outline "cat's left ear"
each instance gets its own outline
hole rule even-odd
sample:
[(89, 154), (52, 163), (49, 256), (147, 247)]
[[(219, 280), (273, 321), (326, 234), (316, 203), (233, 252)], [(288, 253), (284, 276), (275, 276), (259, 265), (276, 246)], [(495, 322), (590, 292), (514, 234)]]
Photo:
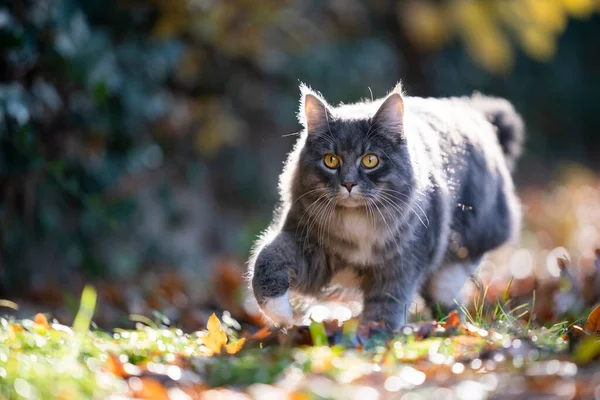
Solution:
[(404, 104), (400, 85), (398, 85), (385, 99), (373, 117), (373, 123), (377, 125), (400, 133), (403, 125), (404, 109)]

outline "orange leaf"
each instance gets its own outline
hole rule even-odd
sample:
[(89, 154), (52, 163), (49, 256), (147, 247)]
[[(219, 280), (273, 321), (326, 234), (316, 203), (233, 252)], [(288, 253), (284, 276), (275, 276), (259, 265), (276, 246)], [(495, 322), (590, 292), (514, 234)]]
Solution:
[(46, 329), (49, 329), (50, 327), (49, 323), (48, 323), (47, 319), (44, 314), (40, 313), (37, 313), (34, 318), (34, 322), (38, 325), (42, 326)]
[(585, 331), (586, 331), (592, 335), (596, 335), (600, 336), (600, 305), (598, 305), (590, 314), (587, 321), (584, 326)]
[(228, 354), (235, 354), (240, 351), (240, 350), (245, 342), (245, 340), (246, 339), (242, 338), (237, 341), (238, 342), (231, 343), (226, 345), (226, 350)]
[(141, 378), (141, 387), (138, 387), (139, 383), (136, 385), (132, 385), (130, 382), (130, 386), (134, 392), (135, 397), (145, 399), (158, 400), (169, 399), (169, 396), (166, 390), (162, 384), (156, 380), (151, 378)]
[(16, 334), (23, 331), (23, 327), (21, 325), (15, 324), (10, 324), (9, 327), (8, 335), (11, 340), (15, 340), (16, 338)]
[(107, 361), (107, 370), (113, 374), (119, 377), (128, 377), (129, 375), (125, 370), (123, 365), (118, 358), (118, 357), (113, 354), (109, 354), (109, 357)]
[(271, 335), (270, 328), (269, 326), (265, 326), (251, 336), (251, 339), (256, 340), (262, 340), (270, 336)]
[(227, 341), (227, 337), (221, 326), (221, 323), (214, 312), (209, 319), (207, 325), (208, 333), (203, 339), (203, 343), (211, 350), (213, 354), (220, 354), (222, 347), (226, 345)]
[(451, 327), (460, 327), (461, 325), (460, 319), (459, 315), (457, 311), (452, 311), (448, 316), (447, 320), (446, 321), (442, 326), (443, 326), (443, 328), (447, 329)]

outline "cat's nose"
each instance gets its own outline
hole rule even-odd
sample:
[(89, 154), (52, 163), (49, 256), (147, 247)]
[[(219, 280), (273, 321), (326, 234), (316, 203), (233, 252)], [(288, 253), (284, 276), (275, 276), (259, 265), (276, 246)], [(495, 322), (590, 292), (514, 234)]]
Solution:
[(342, 186), (346, 187), (346, 188), (349, 193), (351, 192), (353, 187), (357, 185), (354, 183), (343, 183)]

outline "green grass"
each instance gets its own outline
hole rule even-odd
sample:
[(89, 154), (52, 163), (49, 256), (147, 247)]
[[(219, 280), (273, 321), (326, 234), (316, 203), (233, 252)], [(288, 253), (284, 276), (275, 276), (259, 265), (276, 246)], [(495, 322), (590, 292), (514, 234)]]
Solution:
[[(90, 329), (96, 298), (94, 289), (85, 288), (73, 328), (55, 322), (47, 326), (40, 320), (0, 318), (0, 399), (103, 399), (110, 395), (143, 396), (149, 393), (140, 392), (140, 384), (150, 378), (156, 385), (153, 390), (165, 390), (159, 398), (175, 387), (185, 391), (203, 390), (214, 387), (225, 387), (245, 390), (258, 384), (272, 384), (294, 378), (301, 383), (293, 390), (311, 398), (343, 396), (343, 392), (325, 392), (310, 383), (318, 375), (335, 387), (369, 381), (381, 390), (398, 387), (408, 390), (424, 390), (448, 383), (436, 383), (432, 370), (443, 370), (459, 379), (463, 373), (476, 382), (483, 375), (475, 370), (483, 363), (476, 360), (501, 352), (507, 353), (503, 363), (505, 369), (519, 376), (527, 366), (513, 364), (509, 357), (511, 344), (518, 338), (540, 358), (552, 358), (566, 351), (567, 345), (562, 337), (569, 325), (566, 321), (546, 328), (535, 326), (530, 315), (534, 303), (512, 307), (507, 296), (499, 304), (485, 304), (485, 293), (474, 305), (473, 312), (461, 305), (467, 323), (444, 330), (440, 324), (423, 322), (393, 336), (382, 329), (362, 337), (355, 320), (348, 322), (336, 333), (322, 323), (313, 323), (308, 330), (291, 329), (286, 340), (265, 342), (249, 339), (237, 354), (212, 354), (206, 341), (207, 333), (185, 333), (175, 328), (169, 328), (144, 316), (132, 316), (138, 322), (135, 330), (116, 329), (113, 333)], [(597, 341), (593, 341), (574, 355), (585, 362), (592, 360), (600, 351)], [(241, 334), (230, 327), (223, 327), (232, 343)], [(430, 326), (424, 338), (420, 328)], [(306, 339), (298, 340), (303, 334), (313, 345), (306, 345)], [(535, 363), (539, 358), (532, 358), (527, 363)], [(426, 379), (422, 370), (429, 371)]]

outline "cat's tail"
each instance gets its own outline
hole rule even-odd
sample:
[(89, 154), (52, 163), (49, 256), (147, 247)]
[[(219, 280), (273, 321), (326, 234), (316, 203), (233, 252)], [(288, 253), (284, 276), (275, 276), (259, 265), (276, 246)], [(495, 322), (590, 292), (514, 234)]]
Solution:
[(508, 100), (501, 98), (486, 96), (476, 92), (470, 99), (471, 106), (484, 113), (487, 118), (497, 129), (498, 139), (503, 151), (508, 167), (512, 171), (518, 159), (522, 152), (523, 143), (525, 138), (525, 132), (523, 120), (512, 104)]

